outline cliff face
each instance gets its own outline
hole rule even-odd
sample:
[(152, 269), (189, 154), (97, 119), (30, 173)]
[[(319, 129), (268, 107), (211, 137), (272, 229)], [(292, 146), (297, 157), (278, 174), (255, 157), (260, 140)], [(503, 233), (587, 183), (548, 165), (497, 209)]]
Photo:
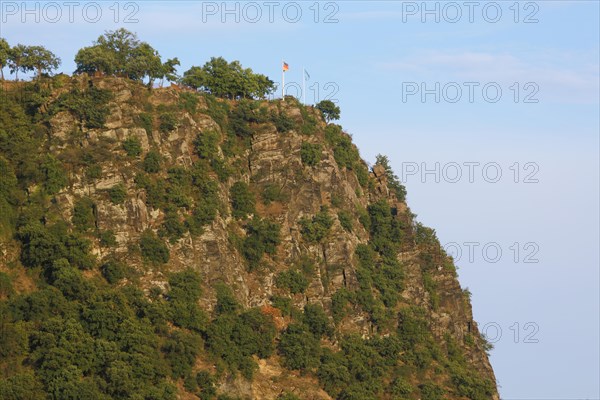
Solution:
[[(222, 371), (210, 350), (198, 353), (191, 372), (207, 370), (215, 374), (217, 392), (242, 398), (273, 399), (286, 395), (304, 399), (357, 398), (463, 399), (498, 398), (494, 375), (472, 313), (469, 297), (461, 290), (452, 260), (443, 253), (433, 231), (417, 223), (398, 191), (388, 185), (393, 177), (381, 164), (369, 171), (344, 132), (323, 120), (320, 112), (290, 99), (283, 101), (238, 102), (221, 100), (171, 88), (152, 90), (118, 78), (65, 78), (62, 87), (53, 89), (39, 109), (47, 114), (47, 149), (64, 165), (69, 183), (53, 196), (50, 219), (66, 221), (74, 230), (83, 198), (92, 206), (92, 227), (84, 231), (97, 265), (84, 273), (98, 277), (106, 260), (118, 260), (135, 271), (116, 285), (135, 284), (151, 299), (160, 291), (168, 302), (169, 277), (178, 272), (192, 270), (201, 276), (202, 294), (196, 304), (208, 317), (217, 315), (217, 288), (224, 284), (231, 289), (242, 309), (256, 308), (272, 318), (277, 329), (276, 344), (287, 327), (300, 322), (306, 305), (322, 305), (332, 331), (320, 337), (320, 346), (332, 354), (347, 354), (336, 373), (327, 373), (328, 358), (322, 355), (316, 364), (292, 369), (285, 347), (265, 356), (253, 355), (257, 367), (250, 380), (233, 371)], [(368, 367), (383, 370), (374, 379), (381, 387), (365, 388), (372, 384), (354, 365), (346, 338), (358, 335), (364, 342), (395, 341), (391, 351), (378, 350), (383, 364)], [(84, 93), (92, 88), (111, 93), (105, 103), (106, 117), (100, 127), (90, 123), (90, 117), (66, 107), (52, 107), (75, 88)], [(279, 235), (273, 246), (253, 257), (251, 252), (261, 246), (261, 239), (251, 243), (255, 221), (267, 221), (278, 225)], [(149, 234), (168, 248), (168, 262), (151, 260), (141, 244)], [(19, 262), (18, 241), (6, 239), (3, 244), (5, 266)], [(196, 398), (198, 394), (180, 379), (171, 378), (179, 398)], [(195, 211), (214, 201), (214, 212), (192, 230)], [(205, 179), (213, 183), (210, 202), (198, 188), (206, 184)], [(285, 277), (305, 282), (299, 290), (285, 281)], [(247, 208), (234, 188), (246, 188)], [(78, 162), (84, 153), (93, 163)], [(22, 283), (19, 292), (35, 291)], [(200, 334), (210, 344), (210, 332)], [(284, 298), (292, 311), (280, 306)], [(108, 231), (114, 240), (107, 240), (102, 234)], [(30, 197), (40, 188), (29, 187)], [(183, 329), (175, 323), (169, 330)]]

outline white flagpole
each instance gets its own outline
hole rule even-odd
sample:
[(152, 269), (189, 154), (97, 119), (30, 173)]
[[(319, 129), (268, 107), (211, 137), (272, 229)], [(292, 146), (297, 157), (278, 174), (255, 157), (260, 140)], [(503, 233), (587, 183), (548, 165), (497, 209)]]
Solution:
[(282, 101), (285, 101), (285, 74), (284, 63), (283, 58), (281, 63), (282, 73)]
[(303, 66), (302, 77), (302, 81), (303, 99), (303, 104), (306, 105), (306, 97), (305, 82), (305, 78), (306, 72)]

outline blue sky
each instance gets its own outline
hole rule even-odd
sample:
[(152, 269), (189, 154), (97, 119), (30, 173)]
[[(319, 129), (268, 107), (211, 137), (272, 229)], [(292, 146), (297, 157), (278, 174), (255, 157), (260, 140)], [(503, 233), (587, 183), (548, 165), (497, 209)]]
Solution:
[[(117, 24), (112, 1), (101, 4), (102, 16), (93, 22), (95, 9), (84, 1), (74, 10), (72, 23), (62, 2), (59, 21), (51, 8), (28, 3), (34, 14), (24, 14), (20, 2), (3, 2), (0, 30), (10, 43), (43, 44), (63, 58), (63, 71), (73, 72), (75, 50), (88, 45), (105, 30), (125, 26), (153, 45), (165, 58), (177, 56), (182, 62), (181, 72), (216, 55), (237, 60), (279, 82), (282, 58), (291, 66), (285, 82), (300, 86), (303, 66), (310, 72), (308, 103), (332, 95), (342, 108), (342, 125), (352, 134), (365, 159), (373, 161), (377, 153), (387, 153), (399, 176), (405, 174), (409, 205), (420, 221), (436, 229), (442, 243), (463, 252), (458, 262), (461, 285), (472, 290), (475, 318), (491, 337), (501, 328), (491, 359), (504, 399), (599, 399), (599, 178), (599, 2), (590, 1), (476, 2), (471, 19), (465, 2), (426, 2), (427, 10), (439, 9), (439, 15), (423, 13), (423, 2), (363, 1), (276, 3), (272, 23), (265, 2), (255, 2), (263, 16), (255, 24), (247, 20), (259, 15), (246, 3), (239, 3), (239, 23), (235, 14), (223, 15), (223, 2), (148, 2), (120, 3)], [(422, 169), (434, 170), (439, 163), (439, 183), (433, 172), (421, 177)], [(124, 19), (132, 11), (137, 22), (125, 24)], [(473, 166), (473, 183), (468, 180), (468, 164)], [(469, 245), (475, 249), (472, 261), (468, 258)], [(458, 164), (462, 176), (455, 181)], [(422, 88), (431, 91), (423, 99)], [(416, 175), (406, 175), (417, 166)], [(495, 171), (502, 173), (496, 183)]]

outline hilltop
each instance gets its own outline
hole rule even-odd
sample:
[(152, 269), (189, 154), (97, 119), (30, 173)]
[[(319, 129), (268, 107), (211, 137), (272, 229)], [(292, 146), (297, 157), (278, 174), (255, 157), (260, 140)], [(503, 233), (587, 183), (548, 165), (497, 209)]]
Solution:
[(85, 73), (71, 77), (63, 75), (30, 82), (4, 82), (0, 110), (0, 344), (0, 399), (76, 398), (153, 399), (498, 399), (495, 378), (486, 353), (488, 346), (473, 319), (468, 291), (461, 290), (453, 260), (444, 253), (433, 230), (418, 223), (405, 202), (405, 192), (383, 157), (370, 169), (342, 127), (324, 120), (323, 112), (289, 97), (284, 100), (226, 99), (178, 87), (155, 89), (126, 78), (89, 76)]

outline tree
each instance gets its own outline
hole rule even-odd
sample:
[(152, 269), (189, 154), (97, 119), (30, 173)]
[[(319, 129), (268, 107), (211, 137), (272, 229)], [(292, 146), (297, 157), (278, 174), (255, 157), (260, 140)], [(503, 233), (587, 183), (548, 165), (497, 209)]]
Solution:
[(116, 69), (116, 59), (115, 54), (107, 49), (107, 48), (100, 45), (95, 45), (93, 46), (83, 48), (78, 51), (75, 57), (75, 62), (77, 66), (75, 73), (93, 73), (97, 71), (109, 75), (113, 74)]
[(322, 113), (327, 122), (334, 120), (338, 120), (340, 117), (340, 109), (335, 103), (330, 100), (324, 100), (318, 103), (314, 106)]
[(4, 80), (4, 76), (3, 69), (7, 64), (9, 60), (10, 51), (10, 47), (8, 43), (4, 38), (0, 38), (0, 74), (1, 80)]
[(398, 200), (403, 201), (405, 200), (407, 192), (405, 187), (400, 181), (397, 175), (395, 175), (391, 167), (388, 157), (384, 155), (378, 154), (376, 157), (376, 165), (379, 165), (383, 167), (386, 175), (388, 187), (395, 193)]
[(147, 43), (139, 40), (136, 34), (121, 28), (114, 31), (108, 31), (97, 39), (92, 46), (80, 49), (75, 58), (77, 66), (76, 73), (90, 73), (101, 72), (108, 75), (115, 75), (124, 76), (134, 80), (142, 80), (147, 77), (151, 88), (155, 79), (160, 79), (167, 75), (171, 78), (174, 77), (174, 67), (180, 63), (177, 59), (171, 59), (163, 64), (159, 53)]
[(42, 71), (50, 72), (58, 68), (62, 61), (53, 53), (44, 47), (42, 46), (27, 46), (25, 49), (25, 58), (22, 66), (28, 70), (37, 70), (37, 79), (41, 79)]
[(241, 65), (239, 61), (227, 62), (223, 57), (213, 57), (202, 67), (194, 66), (184, 73), (182, 83), (192, 88), (205, 91), (219, 97), (234, 99), (243, 98), (263, 98), (274, 90), (274, 82), (264, 75), (256, 74), (250, 69), (244, 69)]
[(255, 199), (254, 195), (250, 190), (248, 184), (240, 181), (233, 184), (230, 190), (230, 193), (233, 211), (232, 212), (233, 216), (237, 218), (246, 218), (250, 214), (255, 214)]
[(17, 45), (11, 48), (8, 54), (8, 64), (11, 73), (15, 73), (15, 77), (18, 82), (18, 74), (19, 70), (24, 71), (22, 72), (27, 72), (27, 68), (24, 64), (26, 57), (27, 46), (21, 44), (17, 44)]

